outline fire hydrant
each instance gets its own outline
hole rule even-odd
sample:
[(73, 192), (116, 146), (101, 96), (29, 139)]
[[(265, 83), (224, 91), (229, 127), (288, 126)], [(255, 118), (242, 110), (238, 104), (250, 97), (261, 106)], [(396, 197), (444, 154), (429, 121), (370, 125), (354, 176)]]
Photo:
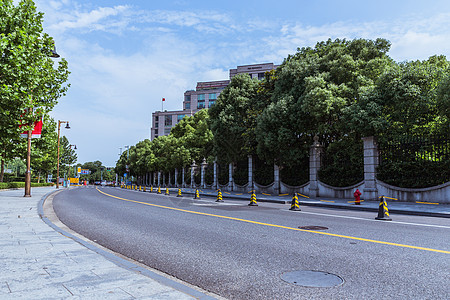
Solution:
[(356, 189), (356, 191), (354, 193), (355, 201), (355, 205), (360, 205), (361, 201), (360, 203), (360, 197), (362, 193), (358, 190), (360, 189)]

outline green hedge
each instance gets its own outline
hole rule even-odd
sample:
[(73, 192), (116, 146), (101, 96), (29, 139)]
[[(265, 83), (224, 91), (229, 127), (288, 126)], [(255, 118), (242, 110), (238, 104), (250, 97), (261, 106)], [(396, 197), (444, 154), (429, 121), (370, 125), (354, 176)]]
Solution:
[[(6, 189), (19, 188), (23, 188), (25, 187), (25, 183), (23, 182), (0, 182), (0, 189)], [(53, 183), (33, 183), (32, 181), (31, 186), (32, 187), (36, 187), (49, 186), (53, 186)]]

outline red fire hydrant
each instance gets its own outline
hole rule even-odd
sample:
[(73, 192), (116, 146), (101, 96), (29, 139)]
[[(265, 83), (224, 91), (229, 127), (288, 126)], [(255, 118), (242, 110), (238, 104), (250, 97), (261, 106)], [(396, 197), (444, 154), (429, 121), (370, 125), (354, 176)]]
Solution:
[(362, 193), (358, 190), (360, 189), (356, 189), (356, 191), (354, 193), (355, 201), (355, 205), (360, 205), (361, 201), (360, 203), (360, 197)]

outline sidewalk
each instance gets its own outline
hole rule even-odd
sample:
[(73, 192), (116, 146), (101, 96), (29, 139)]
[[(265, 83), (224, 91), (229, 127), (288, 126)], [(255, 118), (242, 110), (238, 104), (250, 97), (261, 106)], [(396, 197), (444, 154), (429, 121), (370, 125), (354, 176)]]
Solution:
[(51, 192), (55, 191), (54, 186), (44, 188), (32, 188), (32, 197), (24, 198), (24, 189), (0, 191), (0, 244), (1, 248), (0, 257), (1, 265), (0, 282), (0, 299), (7, 299), (169, 299), (215, 299), (186, 285), (163, 276), (103, 250), (57, 227), (46, 217), (40, 218), (43, 213), (43, 199)]
[[(407, 202), (402, 202), (391, 199), (386, 199), (389, 211), (391, 213), (437, 217), (450, 218), (450, 204), (423, 203)], [(316, 199), (311, 199), (304, 195), (298, 195), (300, 205), (326, 207), (331, 208), (357, 210), (378, 212), (379, 205), (379, 201), (362, 201), (360, 205), (354, 205), (354, 199), (340, 199), (320, 197)], [(257, 202), (268, 202), (282, 204), (290, 204), (293, 196), (287, 194), (281, 195), (256, 194)], [(222, 192), (223, 199), (241, 200), (250, 201), (251, 193), (242, 193), (223, 191)], [(215, 190), (207, 189), (199, 189), (200, 197), (204, 196), (211, 197), (217, 197), (217, 193)], [(186, 188), (181, 189), (183, 195), (194, 195), (196, 189)], [(176, 193), (179, 189), (171, 188), (169, 189), (172, 194)], [(147, 193), (150, 188), (147, 187)]]

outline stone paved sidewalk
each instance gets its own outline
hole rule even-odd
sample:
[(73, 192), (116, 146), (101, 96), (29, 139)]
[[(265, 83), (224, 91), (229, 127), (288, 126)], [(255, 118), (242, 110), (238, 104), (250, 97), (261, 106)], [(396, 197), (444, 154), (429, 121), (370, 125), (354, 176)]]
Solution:
[(54, 187), (32, 188), (32, 197), (27, 198), (23, 197), (24, 189), (14, 190), (0, 190), (0, 270), (0, 299), (156, 299), (215, 299), (182, 283), (168, 278), (144, 268), (81, 240), (58, 228), (45, 217), (41, 219), (39, 212), (42, 198), (50, 192), (55, 191)]

